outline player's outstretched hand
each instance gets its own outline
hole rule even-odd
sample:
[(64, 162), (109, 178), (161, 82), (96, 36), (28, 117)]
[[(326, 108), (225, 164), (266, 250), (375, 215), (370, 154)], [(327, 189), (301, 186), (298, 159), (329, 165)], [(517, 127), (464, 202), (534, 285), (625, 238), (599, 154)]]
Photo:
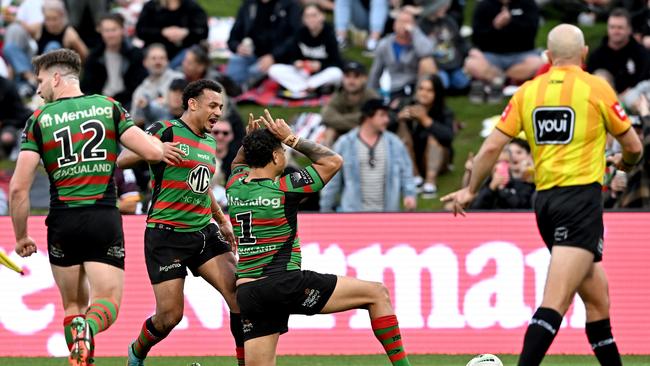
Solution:
[(247, 126), (246, 127), (246, 133), (249, 134), (254, 131), (260, 128), (260, 120), (258, 119), (254, 119), (253, 113), (249, 113), (248, 122)]
[(169, 165), (179, 165), (182, 163), (183, 159), (186, 154), (179, 148), (177, 147), (181, 142), (164, 142), (163, 145), (163, 162)]
[(453, 202), (453, 212), (454, 216), (459, 214), (465, 217), (465, 212), (464, 210), (471, 202), (475, 197), (474, 193), (473, 195), (469, 190), (467, 187), (462, 189), (444, 196), (440, 200), (443, 202)]
[(283, 142), (288, 136), (292, 135), (292, 130), (283, 119), (273, 119), (268, 109), (264, 109), (264, 115), (260, 117), (261, 120), (269, 131), (278, 139)]
[(17, 241), (15, 247), (15, 252), (22, 257), (27, 257), (38, 251), (35, 241), (31, 237), (27, 236), (27, 237)]

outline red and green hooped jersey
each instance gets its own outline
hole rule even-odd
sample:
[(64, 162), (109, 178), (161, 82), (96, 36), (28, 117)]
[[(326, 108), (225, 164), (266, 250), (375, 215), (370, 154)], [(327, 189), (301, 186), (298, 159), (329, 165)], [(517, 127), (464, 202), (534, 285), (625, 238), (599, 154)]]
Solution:
[(281, 177), (276, 181), (269, 179), (255, 179), (245, 182), (250, 169), (246, 166), (240, 166), (234, 169), (226, 186), (230, 218), (235, 234), (238, 238), (238, 249), (239, 259), (237, 267), (238, 278), (254, 278), (289, 271), (301, 269), (301, 255), (297, 230), (297, 216), (299, 203), (307, 194), (319, 191), (325, 185), (312, 165), (300, 170)]
[(179, 142), (178, 148), (182, 150), (185, 154), (183, 161), (180, 165), (168, 165), (162, 162), (150, 166), (153, 189), (153, 194), (147, 220), (147, 227), (161, 227), (168, 226), (173, 227), (175, 231), (186, 232), (198, 231), (208, 225), (211, 219), (211, 214), (209, 190), (211, 186), (211, 181), (216, 169), (216, 142), (210, 134), (197, 135), (180, 119), (166, 121), (160, 121), (153, 124), (146, 131), (164, 142)]
[(118, 140), (123, 132), (134, 125), (129, 115), (116, 100), (100, 95), (90, 95), (67, 98), (62, 98), (47, 104), (36, 110), (27, 122), (22, 137), (21, 150), (35, 151), (40, 154), (50, 181), (50, 207), (54, 209), (100, 205), (116, 206), (116, 191), (113, 176), (118, 149)]

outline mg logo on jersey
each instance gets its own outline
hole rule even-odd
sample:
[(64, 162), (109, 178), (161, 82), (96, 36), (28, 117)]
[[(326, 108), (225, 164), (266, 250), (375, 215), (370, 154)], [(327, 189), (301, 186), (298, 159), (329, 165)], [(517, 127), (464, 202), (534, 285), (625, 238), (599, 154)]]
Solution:
[(575, 112), (569, 107), (560, 106), (556, 107), (540, 107), (533, 110), (533, 123), (536, 145), (561, 145), (568, 144), (572, 139), (575, 126)]
[(193, 192), (198, 194), (202, 194), (206, 192), (210, 186), (211, 175), (210, 171), (208, 167), (204, 165), (198, 165), (190, 171), (187, 179), (187, 183)]

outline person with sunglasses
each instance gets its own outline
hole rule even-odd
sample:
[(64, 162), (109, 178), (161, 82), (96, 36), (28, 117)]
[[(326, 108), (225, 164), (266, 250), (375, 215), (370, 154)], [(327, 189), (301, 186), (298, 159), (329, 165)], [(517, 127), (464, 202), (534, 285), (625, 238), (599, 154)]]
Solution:
[(370, 99), (361, 106), (360, 126), (341, 136), (332, 148), (345, 159), (343, 167), (321, 191), (320, 208), (322, 212), (338, 211), (347, 212), (369, 211), (373, 212), (400, 211), (402, 206), (409, 211), (416, 209), (415, 185), (412, 173), (412, 163), (405, 146), (398, 136), (386, 130), (389, 122), (388, 106), (380, 99)]

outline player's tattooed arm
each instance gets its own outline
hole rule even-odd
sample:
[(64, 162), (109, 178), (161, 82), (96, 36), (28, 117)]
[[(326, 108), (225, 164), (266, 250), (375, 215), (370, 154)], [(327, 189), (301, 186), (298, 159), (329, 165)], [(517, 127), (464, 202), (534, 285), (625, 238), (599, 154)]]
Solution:
[(300, 138), (294, 148), (294, 149), (300, 152), (309, 158), (311, 161), (316, 162), (324, 158), (325, 158), (337, 155), (336, 153), (327, 147), (310, 140)]

